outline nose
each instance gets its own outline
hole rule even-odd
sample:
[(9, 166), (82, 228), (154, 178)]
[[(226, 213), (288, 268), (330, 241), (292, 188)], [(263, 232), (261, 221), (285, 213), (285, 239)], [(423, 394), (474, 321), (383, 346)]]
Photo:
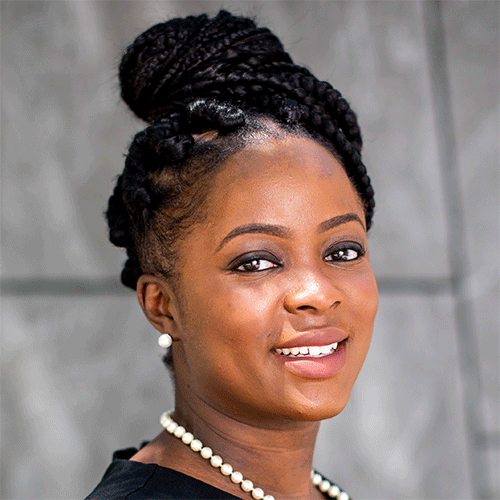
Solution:
[(296, 272), (290, 280), (290, 285), (284, 299), (284, 306), (287, 311), (291, 313), (297, 313), (300, 311), (308, 311), (312, 313), (319, 314), (326, 312), (330, 308), (336, 307), (342, 302), (342, 294), (340, 289), (336, 286), (332, 277), (324, 274), (317, 270), (308, 269)]

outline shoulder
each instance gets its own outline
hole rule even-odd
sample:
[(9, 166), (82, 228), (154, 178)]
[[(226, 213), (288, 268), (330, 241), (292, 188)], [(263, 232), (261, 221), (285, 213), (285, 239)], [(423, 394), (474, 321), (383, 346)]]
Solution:
[[(116, 459), (110, 464), (100, 482), (92, 492), (85, 500), (104, 500), (134, 498), (140, 498), (136, 495), (144, 491), (148, 484), (155, 477), (157, 465), (151, 464), (143, 464), (127, 460), (120, 460)], [(160, 498), (160, 496), (150, 498)]]
[(125, 459), (119, 459), (115, 458), (106, 471), (101, 481), (85, 500), (152, 500), (161, 499), (165, 500), (188, 499), (207, 499), (233, 500), (235, 497), (212, 486), (177, 471), (154, 464), (146, 464)]

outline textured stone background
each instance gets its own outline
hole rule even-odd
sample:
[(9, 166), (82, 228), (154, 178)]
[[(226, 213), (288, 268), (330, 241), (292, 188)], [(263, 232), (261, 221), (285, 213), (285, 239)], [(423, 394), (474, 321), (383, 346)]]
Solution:
[(377, 215), (370, 239), (372, 260), (380, 285), (381, 301), (372, 348), (346, 411), (322, 425), (315, 466), (347, 488), (356, 499), (450, 499), (499, 498), (499, 257), (498, 167), (499, 163), (499, 4), (495, 1), (408, 1), (292, 2), (8, 1), (1, 1), (2, 167), (2, 379), (2, 479), (0, 495), (3, 499), (82, 499), (98, 481), (116, 448), (134, 445), (159, 433), (158, 415), (173, 404), (169, 379), (161, 364), (156, 332), (145, 321), (134, 298), (116, 280), (124, 257), (108, 243), (102, 213), (131, 135), (142, 127), (120, 103), (115, 71), (123, 48), (154, 22), (177, 15), (217, 11), (223, 4), (236, 13), (250, 14), (276, 31), (294, 58), (340, 89), (358, 111), (365, 138), (365, 157), (377, 194)]

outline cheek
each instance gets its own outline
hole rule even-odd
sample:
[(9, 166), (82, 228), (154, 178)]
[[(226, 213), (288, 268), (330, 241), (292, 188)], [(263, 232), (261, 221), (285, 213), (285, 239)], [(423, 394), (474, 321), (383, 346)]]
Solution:
[(258, 333), (263, 337), (267, 337), (273, 334), (274, 327), (276, 329), (277, 313), (281, 304), (281, 292), (276, 287), (269, 283), (260, 285), (244, 287), (238, 287), (226, 290), (225, 297), (221, 303), (219, 309), (215, 315), (215, 321), (219, 320), (222, 313), (224, 320), (230, 330), (232, 324), (234, 329), (239, 329), (243, 328), (242, 332), (247, 331), (253, 336)]
[(242, 350), (242, 346), (249, 345), (253, 347), (260, 346), (266, 346), (282, 331), (279, 316), (276, 312), (280, 304), (279, 291), (269, 284), (260, 285), (255, 283), (251, 286), (224, 286), (214, 283), (212, 287), (199, 290), (193, 290), (185, 304), (184, 322), (187, 345), (199, 354), (204, 355), (205, 361), (209, 361), (206, 355), (207, 351), (232, 352), (240, 355), (249, 350)]
[(355, 328), (364, 330), (368, 329), (371, 335), (375, 318), (378, 308), (378, 301), (379, 299), (377, 286), (375, 278), (370, 268), (369, 272), (361, 273), (350, 277), (347, 281), (349, 304), (352, 312), (351, 319)]
[[(262, 395), (266, 390), (265, 377), (256, 377), (256, 374), (268, 374), (270, 349), (282, 330), (280, 315), (275, 313), (280, 301), (276, 299), (276, 290), (264, 285), (235, 288), (213, 286), (211, 290), (192, 289), (189, 298), (184, 302), (183, 341), (183, 352), (177, 365), (181, 376), (177, 378), (190, 385), (192, 390), (205, 400), (218, 404), (223, 401), (230, 406), (238, 401), (255, 401), (255, 391)], [(233, 395), (234, 401), (228, 400), (228, 395)]]

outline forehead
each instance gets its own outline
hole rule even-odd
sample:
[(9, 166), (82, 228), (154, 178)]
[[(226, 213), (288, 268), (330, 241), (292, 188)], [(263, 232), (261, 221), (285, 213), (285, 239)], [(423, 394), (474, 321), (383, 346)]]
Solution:
[(326, 210), (342, 210), (344, 206), (362, 214), (362, 204), (341, 164), (326, 148), (309, 138), (288, 136), (277, 139), (262, 135), (256, 137), (243, 149), (224, 161), (214, 180), (208, 199), (208, 212), (215, 211), (219, 220), (222, 212), (258, 217), (259, 212), (265, 214), (285, 212), (290, 209), (300, 209), (300, 201), (304, 204), (320, 205)]

